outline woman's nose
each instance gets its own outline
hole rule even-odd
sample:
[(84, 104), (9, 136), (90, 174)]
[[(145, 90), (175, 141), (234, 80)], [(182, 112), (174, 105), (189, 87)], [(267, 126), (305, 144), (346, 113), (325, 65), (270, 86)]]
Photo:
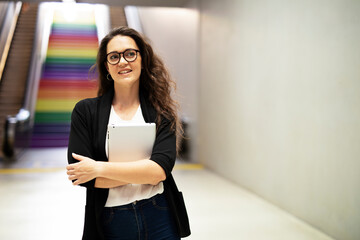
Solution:
[(128, 63), (125, 59), (122, 53), (120, 56), (119, 64), (118, 62), (119, 65), (126, 64)]

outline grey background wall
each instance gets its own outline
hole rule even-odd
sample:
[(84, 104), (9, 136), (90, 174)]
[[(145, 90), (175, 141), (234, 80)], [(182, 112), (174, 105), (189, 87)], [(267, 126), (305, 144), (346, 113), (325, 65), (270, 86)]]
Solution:
[(166, 62), (177, 81), (184, 114), (194, 120), (190, 133), (194, 150), (193, 159), (204, 164), (208, 168), (248, 189), (302, 219), (336, 239), (347, 240), (360, 240), (360, 152), (360, 1), (352, 0), (315, 1), (255, 0), (192, 0), (189, 5), (198, 9), (138, 8), (144, 30)]
[(156, 51), (162, 58), (167, 66), (177, 84), (177, 98), (181, 106), (181, 115), (188, 124), (190, 130), (188, 130), (190, 141), (188, 141), (190, 145), (189, 160), (193, 162), (198, 162), (196, 148), (198, 136), (197, 131), (198, 106), (199, 62), (199, 11), (193, 7), (197, 5), (190, 3), (186, 8), (147, 7), (138, 7), (139, 16), (143, 31), (152, 43), (152, 45)]
[(202, 0), (200, 6), (201, 45), (199, 100), (199, 156), (207, 167), (272, 202), (337, 239), (348, 240), (360, 239), (360, 75), (360, 1), (346, 0), (325, 1), (247, 0)]

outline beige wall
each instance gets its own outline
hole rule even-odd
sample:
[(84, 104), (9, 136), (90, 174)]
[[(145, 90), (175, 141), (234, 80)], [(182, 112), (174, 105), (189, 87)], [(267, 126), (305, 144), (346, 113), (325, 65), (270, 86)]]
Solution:
[(187, 119), (189, 124), (190, 150), (190, 160), (196, 162), (196, 149), (195, 145), (197, 141), (197, 126), (198, 86), (199, 81), (198, 77), (199, 49), (198, 51), (199, 38), (199, 14), (197, 10), (193, 8), (193, 5), (190, 5), (186, 8), (143, 7), (138, 8), (139, 15), (144, 34), (149, 38), (156, 52), (162, 57), (177, 85), (177, 91), (178, 97), (181, 107), (181, 116)]
[(201, 80), (199, 88), (199, 143), (198, 156), (207, 167), (249, 189), (337, 239), (354, 240), (360, 239), (360, 48), (360, 1), (348, 0), (311, 0), (299, 1), (276, 0), (271, 1), (259, 0), (202, 0), (200, 6), (200, 74)]

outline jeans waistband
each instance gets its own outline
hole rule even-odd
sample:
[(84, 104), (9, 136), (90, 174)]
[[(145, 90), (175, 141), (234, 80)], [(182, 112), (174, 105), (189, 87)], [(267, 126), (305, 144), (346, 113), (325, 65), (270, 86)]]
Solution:
[(122, 209), (131, 207), (132, 208), (134, 206), (141, 206), (148, 203), (155, 201), (157, 198), (161, 198), (165, 196), (164, 195), (163, 193), (161, 193), (154, 195), (154, 196), (147, 199), (138, 200), (128, 204), (118, 206), (110, 207), (104, 207), (104, 209), (111, 209), (115, 210), (118, 209)]

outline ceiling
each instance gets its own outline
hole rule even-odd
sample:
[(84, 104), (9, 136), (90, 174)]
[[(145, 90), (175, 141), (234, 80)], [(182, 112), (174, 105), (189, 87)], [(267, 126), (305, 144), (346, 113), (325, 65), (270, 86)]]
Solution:
[[(188, 0), (76, 0), (77, 3), (97, 3), (116, 6), (114, 5), (123, 6), (129, 5), (136, 6), (152, 6), (173, 7), (184, 7), (190, 1)], [(46, 1), (36, 0), (26, 0), (22, 2), (63, 2), (60, 0), (50, 0)], [(1, 3), (2, 0), (0, 0)]]

